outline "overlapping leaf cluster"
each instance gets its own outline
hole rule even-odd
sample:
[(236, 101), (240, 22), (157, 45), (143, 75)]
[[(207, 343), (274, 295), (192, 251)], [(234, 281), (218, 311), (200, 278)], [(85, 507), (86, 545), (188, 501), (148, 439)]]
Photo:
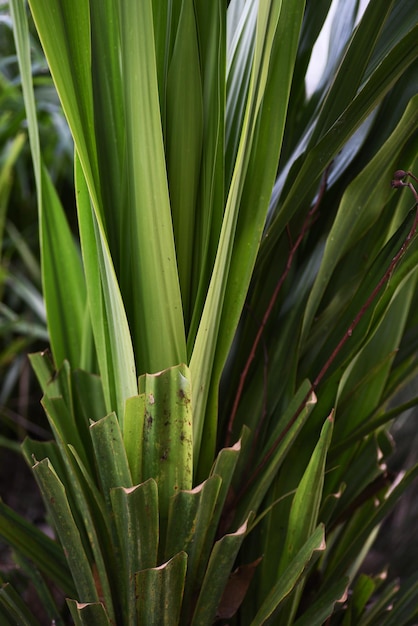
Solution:
[[(125, 2), (114, 0), (30, 0), (30, 7), (75, 144), (75, 180), (81, 256), (41, 156), (30, 72), (30, 57), (23, 1), (12, 1), (38, 195), (43, 282), (52, 355), (31, 356), (55, 442), (26, 441), (22, 447), (41, 489), (57, 539), (51, 541), (1, 504), (0, 532), (23, 555), (60, 586), (75, 624), (210, 624), (222, 618), (245, 624), (358, 624), (410, 623), (416, 613), (417, 580), (400, 589), (382, 585), (381, 577), (356, 576), (381, 523), (418, 472), (415, 466), (396, 481), (384, 465), (392, 449), (387, 425), (402, 411), (397, 392), (416, 372), (416, 205), (407, 190), (390, 189), (394, 170), (416, 171), (418, 100), (413, 87), (417, 74), (417, 17), (412, 0), (370, 1), (357, 26), (358, 2), (337, 1), (327, 63), (317, 89), (308, 98), (304, 84), (311, 52), (332, 3), (295, 0), (188, 0)], [(36, 624), (9, 584), (0, 593), (0, 607), (6, 623)], [(64, 623), (46, 586), (37, 585), (50, 618)]]

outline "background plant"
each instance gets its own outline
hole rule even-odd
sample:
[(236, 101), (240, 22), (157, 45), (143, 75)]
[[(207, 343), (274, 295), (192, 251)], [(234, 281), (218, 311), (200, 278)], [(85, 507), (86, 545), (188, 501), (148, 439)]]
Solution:
[[(19, 68), (15, 48), (11, 17), (7, 6), (3, 1), (0, 5), (0, 155), (1, 172), (0, 179), (0, 234), (1, 266), (0, 284), (1, 289), (0, 332), (0, 378), (2, 382), (0, 391), (1, 431), (2, 443), (13, 447), (12, 440), (29, 429), (35, 431), (40, 424), (35, 424), (33, 405), (29, 408), (30, 398), (34, 387), (27, 358), (27, 351), (44, 347), (48, 339), (45, 310), (41, 290), (36, 199), (30, 150), (27, 140), (26, 114), (21, 89)], [(31, 67), (37, 104), (37, 111), (44, 158), (56, 186), (64, 198), (66, 189), (73, 189), (71, 166), (73, 149), (70, 134), (66, 125), (52, 81), (48, 73), (46, 62), (36, 36), (31, 33), (30, 42), (32, 52)]]
[[(22, 448), (42, 491), (58, 540), (52, 541), (2, 505), (0, 531), (14, 547), (61, 587), (75, 623), (211, 623), (217, 618), (236, 619), (238, 623), (323, 624), (410, 623), (416, 613), (414, 578), (399, 590), (376, 576), (355, 576), (381, 524), (416, 475), (416, 466), (396, 480), (383, 465), (391, 450), (387, 425), (417, 399), (398, 400), (400, 387), (416, 375), (416, 209), (413, 195), (389, 187), (395, 170), (417, 171), (416, 14), (412, 1), (371, 2), (356, 28), (357, 3), (338, 2), (328, 63), (314, 95), (306, 96), (305, 75), (311, 53), (331, 2), (179, 2), (30, 1), (31, 10), (75, 144), (75, 183), (81, 257), (41, 156), (31, 78), (27, 28), (23, 3), (12, 3), (38, 197), (43, 289), (52, 352), (30, 357), (44, 393), (43, 404), (56, 442), (25, 441)], [(11, 586), (6, 584), (0, 597), (4, 619), (35, 623)], [(58, 620), (59, 611), (40, 574), (35, 581), (50, 617)]]

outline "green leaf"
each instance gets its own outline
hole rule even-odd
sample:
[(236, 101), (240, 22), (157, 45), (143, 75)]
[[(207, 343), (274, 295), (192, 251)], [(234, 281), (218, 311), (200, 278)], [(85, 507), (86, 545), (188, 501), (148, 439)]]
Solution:
[(111, 501), (120, 545), (123, 568), (119, 573), (122, 583), (125, 619), (126, 623), (135, 623), (136, 617), (136, 604), (135, 575), (137, 571), (155, 567), (157, 562), (159, 535), (158, 502), (158, 492), (156, 483), (152, 478), (144, 483), (130, 488), (119, 487), (111, 490)]
[(418, 123), (418, 97), (414, 97), (410, 102), (403, 116), (393, 133), (364, 169), (347, 188), (342, 199), (336, 218), (328, 236), (320, 268), (310, 294), (304, 318), (304, 324), (302, 334), (309, 332), (313, 317), (316, 313), (322, 297), (337, 264), (343, 256), (373, 225), (378, 218), (392, 193), (389, 186), (375, 183), (380, 180), (390, 180), (395, 169), (394, 165), (400, 157), (402, 148), (410, 135), (410, 128)]
[[(322, 338), (316, 334), (323, 324), (317, 324), (304, 348), (307, 352), (306, 359), (310, 367), (319, 373), (329, 357), (339, 347), (332, 362), (332, 370), (336, 372), (340, 368), (340, 377), (348, 357), (355, 355), (373, 334), (381, 321), (383, 314), (400, 283), (404, 278), (404, 271), (408, 273), (411, 269), (410, 264), (411, 258), (408, 254), (404, 256), (396, 271), (389, 271), (392, 267), (393, 260), (404, 248), (405, 241), (409, 241), (415, 218), (415, 211), (411, 209), (400, 226), (387, 242), (382, 241), (378, 254), (373, 260), (369, 267), (364, 268), (362, 276), (357, 285), (356, 291), (344, 305), (340, 314), (336, 316), (332, 302), (325, 313), (324, 325), (328, 314), (332, 316), (334, 321), (332, 326), (328, 326), (328, 331), (322, 333)], [(317, 340), (314, 352), (310, 342), (314, 334)], [(388, 280), (390, 275), (393, 280)]]
[(245, 112), (254, 54), (257, 14), (257, 4), (244, 2), (240, 8), (238, 2), (234, 2), (229, 5), (227, 16), (227, 54), (226, 95), (225, 144), (225, 180), (228, 185), (231, 181), (234, 165), (236, 160)]
[(20, 133), (15, 137), (10, 145), (6, 146), (6, 150), (2, 151), (2, 161), (0, 171), (0, 259), (2, 251), (4, 228), (8, 202), (12, 186), (13, 178), (13, 169), (25, 143), (26, 138), (24, 134)]
[[(368, 4), (362, 19), (352, 36), (343, 58), (336, 72), (331, 86), (322, 105), (314, 131), (310, 141), (313, 146), (325, 131), (333, 124), (346, 107), (346, 103), (351, 101), (356, 94), (359, 88), (372, 53), (382, 29), (394, 3), (393, 0), (386, 3), (383, 11), (379, 0), (371, 0)], [(353, 80), (346, 80), (348, 74)]]
[(81, 603), (74, 600), (66, 600), (72, 617), (76, 626), (109, 626), (113, 623), (110, 620), (102, 603)]
[(0, 614), (2, 618), (2, 623), (6, 626), (39, 626), (39, 622), (32, 614), (19, 593), (17, 593), (11, 585), (7, 583), (0, 590)]
[(192, 626), (204, 626), (209, 623), (213, 623), (217, 614), (217, 609), (221, 601), (222, 595), (225, 588), (238, 552), (243, 541), (247, 533), (249, 523), (254, 515), (250, 515), (248, 520), (243, 523), (235, 533), (225, 535), (215, 543), (209, 561), (191, 622)]
[[(336, 407), (342, 422), (338, 429), (338, 440), (354, 430), (365, 425), (376, 404), (376, 399), (380, 399), (386, 386), (397, 350), (402, 338), (416, 285), (417, 275), (416, 271), (411, 275), (407, 275), (399, 285), (387, 307), (378, 327), (363, 348), (351, 362), (342, 376), (338, 392)], [(346, 409), (348, 392), (350, 396), (350, 415), (356, 415), (355, 420), (349, 420)], [(356, 390), (353, 395), (352, 389)]]
[[(278, 570), (279, 577), (291, 562), (295, 555), (303, 546), (312, 534), (318, 523), (318, 514), (322, 496), (326, 458), (332, 435), (333, 427), (333, 415), (330, 415), (325, 422), (321, 431), (320, 437), (294, 496), (287, 525), (287, 533), (279, 563)], [(280, 612), (280, 622), (287, 624), (292, 624), (303, 590), (304, 581), (303, 578), (292, 594), (292, 598)]]
[(200, 588), (205, 572), (212, 545), (213, 537), (211, 530), (214, 512), (220, 488), (221, 480), (219, 476), (212, 476), (202, 484), (189, 491), (180, 491), (171, 499), (167, 528), (167, 537), (165, 547), (165, 561), (180, 551), (186, 552), (188, 556), (186, 582), (183, 600), (184, 609), (182, 614), (184, 623), (188, 623), (190, 616), (190, 609), (193, 599)]
[[(367, 612), (363, 616), (361, 622), (360, 621), (361, 626), (371, 626), (369, 625), (377, 626), (387, 617), (388, 609), (393, 607), (393, 602), (399, 591), (399, 581), (395, 579), (387, 584), (381, 592), (372, 606), (368, 608)], [(385, 572), (380, 576), (384, 579), (387, 577)]]
[[(123, 582), (118, 575), (120, 555), (115, 545), (112, 521), (109, 517), (106, 507), (105, 499), (99, 491), (91, 476), (73, 447), (68, 446), (84, 479), (85, 483), (80, 479), (71, 479), (71, 491), (75, 494), (79, 516), (82, 520), (83, 526), (78, 525), (79, 530), (84, 529), (94, 557), (93, 569), (95, 580), (100, 590), (100, 596), (112, 618), (114, 614), (112, 589), (116, 587), (120, 590), (123, 586)], [(88, 542), (84, 541), (85, 547)]]
[(203, 148), (201, 158), (201, 168), (196, 218), (194, 232), (193, 253), (194, 263), (191, 288), (191, 297), (193, 304), (193, 314), (187, 338), (188, 358), (191, 355), (209, 283), (214, 260), (215, 259), (224, 212), (225, 185), (224, 178), (225, 157), (224, 152), (224, 126), (228, 118), (225, 119), (226, 65), (226, 0), (215, 0), (209, 3), (204, 0), (196, 0), (194, 4), (198, 33), (203, 103)]
[(295, 626), (323, 626), (327, 619), (332, 615), (335, 605), (345, 602), (347, 598), (347, 593), (349, 582), (349, 578), (341, 578), (332, 583), (327, 589), (321, 591), (318, 595), (318, 597), (309, 608), (294, 623)]
[(132, 478), (133, 484), (139, 484), (142, 479), (142, 468), (143, 462), (142, 455), (144, 427), (144, 421), (146, 418), (146, 399), (145, 394), (140, 394), (127, 399), (125, 407), (124, 426), (123, 439), (124, 437), (124, 444)]
[(396, 486), (382, 497), (377, 508), (374, 499), (370, 500), (352, 516), (350, 521), (345, 525), (339, 541), (331, 551), (328, 556), (327, 574), (323, 583), (328, 583), (330, 579), (334, 579), (350, 572), (350, 568), (356, 569), (360, 564), (363, 548), (367, 548), (366, 544), (375, 538), (376, 531), (388, 512), (400, 496), (407, 488), (418, 474), (418, 466), (416, 465), (407, 471)]
[(41, 1), (34, 0), (29, 4), (52, 75), (60, 97), (64, 112), (68, 121), (89, 187), (97, 213), (97, 219), (100, 219), (100, 197), (95, 136), (92, 131), (94, 127), (93, 114), (93, 101), (90, 64), (91, 58), (89, 4), (84, 0), (76, 0), (72, 2), (56, 0)]
[(390, 611), (387, 612), (385, 616), (382, 616), (382, 626), (396, 626), (400, 624), (408, 624), (416, 621), (418, 614), (417, 602), (418, 588), (418, 583), (417, 576), (415, 575), (407, 579), (406, 583), (398, 594)]
[(197, 212), (197, 203), (202, 147), (203, 125), (203, 104), (197, 32), (193, 0), (184, 0), (181, 4), (181, 9), (174, 46), (167, 77), (166, 113), (167, 117), (166, 150), (167, 168), (177, 261), (184, 316), (188, 327), (191, 314), (191, 299), (192, 275), (195, 270), (193, 266), (195, 223)]
[(40, 222), (43, 286), (47, 311), (48, 328), (56, 367), (60, 367), (65, 359), (69, 360), (74, 368), (79, 367), (89, 367), (89, 363), (83, 363), (82, 357), (83, 353), (80, 349), (84, 342), (86, 303), (86, 291), (80, 256), (71, 233), (57, 194), (45, 169), (42, 168), (42, 186), (43, 202)]
[(132, 487), (132, 481), (125, 449), (119, 423), (115, 414), (111, 413), (99, 421), (92, 424), (90, 428), (98, 471), (102, 489), (106, 502), (110, 505), (110, 492), (112, 488), (121, 487)]
[(219, 476), (222, 480), (212, 521), (212, 536), (214, 536), (221, 517), (225, 509), (225, 505), (230, 491), (235, 471), (240, 457), (244, 435), (242, 435), (239, 441), (229, 448), (222, 448), (218, 454), (211, 471), (210, 476)]
[(35, 174), (37, 192), (42, 263), (42, 275), (43, 289), (47, 311), (47, 320), (53, 354), (57, 367), (61, 365), (64, 359), (69, 358), (74, 367), (88, 365), (81, 360), (80, 344), (82, 345), (86, 330), (84, 325), (86, 300), (84, 277), (78, 253), (57, 194), (45, 169), (41, 157), (35, 101), (32, 82), (30, 59), (28, 25), (23, 3), (16, 0), (10, 5), (14, 19), (16, 44), (19, 51), (19, 60), (25, 104), (28, 120), (29, 135)]
[(16, 513), (9, 507), (0, 500), (0, 534), (16, 551), (34, 562), (44, 574), (54, 580), (67, 595), (71, 596), (75, 594), (75, 589), (62, 548), (54, 541), (42, 532), (34, 525), (30, 523)]
[[(305, 380), (282, 416), (273, 435), (263, 451), (262, 459), (258, 466), (252, 468), (248, 476), (248, 465), (245, 469), (247, 473), (244, 478), (250, 488), (243, 498), (238, 508), (238, 519), (242, 519), (241, 515), (244, 515), (250, 511), (258, 511), (260, 505), (278, 472), (286, 456), (291, 449), (303, 426), (307, 420), (316, 403), (316, 396), (312, 393), (310, 382)], [(258, 476), (257, 481), (253, 479)]]
[[(285, 226), (296, 212), (315, 195), (319, 180), (327, 166), (341, 149), (349, 138), (388, 92), (395, 82), (417, 58), (418, 52), (412, 43), (417, 37), (418, 27), (416, 24), (405, 36), (402, 40), (393, 47), (353, 100), (348, 103), (344, 111), (318, 142), (306, 155), (302, 165), (296, 163), (291, 185), (279, 212), (269, 227), (267, 235), (263, 241), (260, 260), (263, 264), (274, 248)], [(302, 184), (309, 178), (309, 185)]]
[(27, 576), (28, 581), (32, 584), (42, 606), (46, 617), (51, 621), (55, 621), (56, 626), (65, 626), (64, 621), (60, 616), (57, 600), (54, 596), (53, 593), (44, 576), (34, 564), (33, 562), (26, 559), (20, 554), (14, 553), (13, 558), (17, 566), (24, 575)]
[(80, 430), (74, 420), (74, 416), (69, 407), (62, 396), (52, 397), (44, 396), (42, 402), (44, 408), (48, 418), (49, 423), (60, 448), (64, 459), (66, 453), (64, 449), (68, 444), (74, 445), (83, 461), (86, 466), (92, 467), (91, 459), (89, 459), (89, 450), (82, 440)]
[(139, 624), (163, 624), (167, 626), (176, 626), (179, 622), (182, 598), (187, 566), (187, 556), (184, 552), (180, 552), (169, 561), (156, 568), (143, 570), (137, 573), (135, 578), (137, 601), (137, 618)]
[[(86, 565), (83, 561), (92, 553), (94, 560), (94, 583), (100, 586), (100, 592), (105, 602), (109, 613), (113, 618), (113, 609), (111, 588), (115, 583), (115, 572), (116, 562), (114, 558), (115, 551), (111, 539), (111, 530), (107, 521), (103, 499), (98, 493), (89, 472), (79, 456), (72, 446), (67, 446), (56, 432), (61, 454), (55, 469), (51, 463), (55, 455), (50, 458), (44, 458), (43, 464), (47, 463), (47, 468), (51, 468), (49, 477), (46, 471), (42, 474), (41, 490), (48, 508), (53, 508), (53, 519), (56, 524), (60, 524), (66, 510), (71, 511), (71, 518), (65, 521), (56, 529), (65, 549), (69, 548), (60, 535), (60, 531), (64, 532), (70, 543), (73, 555), (76, 548), (84, 551), (80, 556), (82, 567)], [(32, 444), (32, 454), (36, 460), (36, 454), (49, 453), (44, 444), (40, 446)], [(49, 491), (53, 487), (61, 498), (58, 502), (56, 495), (49, 496)], [(38, 481), (37, 469), (44, 466), (35, 463), (33, 470)], [(80, 566), (76, 559), (74, 568)], [(47, 498), (52, 498), (51, 503)]]
[(157, 481), (158, 486), (160, 514), (163, 519), (167, 518), (169, 500), (175, 493), (192, 487), (193, 462), (192, 437), (192, 398), (189, 369), (184, 365), (180, 365), (153, 375), (143, 375), (139, 381), (139, 391), (145, 395), (145, 413), (142, 417), (143, 430), (142, 459), (142, 482), (152, 477)]
[[(249, 92), (246, 107), (246, 114), (236, 161), (227, 200), (219, 242), (219, 246), (206, 299), (190, 361), (190, 365), (194, 386), (194, 408), (195, 415), (193, 429), (194, 456), (198, 460), (200, 450), (211, 376), (216, 347), (216, 338), (219, 333), (221, 314), (230, 266), (240, 202), (243, 192), (245, 178), (248, 166), (249, 157), (254, 139), (257, 118), (265, 88), (267, 79), (267, 71), (273, 39), (280, 10), (280, 3), (273, 0), (260, 10), (255, 54)], [(213, 418), (210, 429), (212, 439), (215, 435), (216, 430)], [(206, 453), (210, 452), (209, 441), (205, 440)]]
[(86, 279), (90, 313), (105, 398), (108, 412), (115, 410), (122, 425), (126, 399), (137, 394), (136, 370), (131, 337), (125, 311), (107, 242), (91, 207), (88, 188), (76, 154), (75, 177), (81, 243)]
[(39, 138), (36, 109), (35, 100), (32, 83), (30, 56), (29, 33), (28, 23), (24, 3), (20, 0), (12, 0), (10, 7), (16, 47), (18, 54), (18, 60), (22, 83), (22, 87), (28, 124), (28, 131), (33, 163), (36, 186), (38, 206), (41, 206), (42, 201), (41, 164), (41, 159)]
[(49, 512), (66, 555), (68, 564), (75, 584), (80, 602), (99, 602), (98, 594), (91, 567), (84, 549), (79, 532), (67, 499), (65, 488), (47, 459), (35, 463), (33, 470)]
[(364, 574), (360, 574), (353, 588), (349, 603), (349, 606), (343, 621), (343, 626), (350, 626), (350, 624), (359, 623), (366, 607), (367, 603), (370, 602), (372, 597), (376, 590), (376, 584), (372, 578)]
[(97, 154), (99, 178), (98, 182), (101, 190), (102, 207), (96, 207), (103, 216), (103, 224), (116, 272), (120, 272), (127, 262), (129, 250), (120, 245), (120, 237), (124, 224), (128, 192), (124, 167), (125, 149), (123, 138), (125, 130), (122, 75), (120, 69), (120, 22), (117, 2), (110, 0), (91, 0), (90, 4), (91, 52), (91, 83), (93, 103), (94, 127), (94, 134), (97, 145)]
[(106, 415), (106, 408), (104, 399), (102, 382), (99, 376), (90, 373), (83, 370), (77, 370), (72, 372), (73, 395), (74, 411), (83, 418), (86, 425), (90, 425), (91, 421), (97, 421)]
[(317, 525), (319, 508), (322, 497), (326, 457), (331, 440), (334, 420), (331, 414), (324, 423), (320, 436), (310, 460), (296, 491), (292, 504), (287, 529), (287, 533), (285, 545), (279, 564), (279, 572), (282, 572), (298, 550), (302, 547)]
[(29, 359), (32, 367), (33, 368), (38, 379), (38, 381), (44, 394), (48, 393), (47, 392), (48, 384), (52, 381), (55, 371), (54, 363), (48, 350), (43, 352), (40, 352), (29, 355)]
[[(200, 326), (190, 363), (194, 383), (201, 391), (195, 403), (196, 415), (194, 430), (195, 456), (199, 449), (202, 435), (205, 442), (201, 468), (211, 466), (216, 435), (217, 401), (219, 379), (225, 363), (242, 310), (255, 262), (266, 218), (269, 198), (273, 184), (283, 135), (293, 67), (305, 2), (298, 1), (293, 3), (269, 2), (259, 7), (252, 73), (240, 141), (228, 194), (219, 248)], [(210, 400), (208, 415), (204, 411), (207, 396)], [(287, 50), (285, 54), (278, 54), (278, 48)], [(201, 414), (206, 414), (204, 427)]]
[(275, 616), (277, 610), (281, 603), (293, 590), (310, 564), (319, 557), (318, 552), (325, 551), (324, 531), (323, 526), (318, 526), (314, 533), (310, 537), (289, 564), (274, 585), (270, 593), (259, 609), (255, 617), (251, 623), (251, 626), (256, 626), (271, 623)]
[[(41, 485), (62, 546), (51, 570), (71, 599), (68, 604), (75, 623), (208, 623), (225, 618), (224, 600), (230, 593), (236, 611), (248, 587), (237, 593), (232, 588), (246, 565), (251, 572), (265, 553), (236, 623), (322, 624), (326, 620), (383, 624), (396, 591), (375, 586), (376, 612), (367, 608), (372, 586), (360, 581), (340, 613), (338, 605), (384, 520), (418, 472), (414, 467), (396, 487), (382, 467), (391, 450), (387, 424), (408, 401), (387, 412), (387, 406), (416, 370), (418, 250), (413, 232), (417, 214), (408, 191), (390, 190), (391, 172), (400, 167), (416, 172), (417, 30), (414, 0), (390, 0), (382, 10), (379, 0), (371, 0), (358, 26), (359, 2), (287, 0), (185, 0), (128, 2), (109, 0), (29, 0), (75, 143), (75, 177), (82, 263), (42, 164), (31, 78), (29, 37), (23, 0), (12, 0), (40, 208), (45, 289), (53, 352), (59, 371), (47, 355), (32, 357), (56, 443), (27, 440), (22, 448)], [(312, 97), (305, 90), (306, 67), (330, 6), (335, 7), (327, 65)], [(40, 542), (48, 556), (38, 554), (37, 537), (8, 518), (0, 506), (0, 525), (15, 547), (27, 540), (24, 550), (42, 563), (42, 573), (55, 555), (48, 542)], [(399, 597), (397, 623), (413, 619), (416, 580)], [(338, 414), (330, 453), (331, 421), (321, 423), (335, 406)], [(304, 586), (309, 573), (316, 582), (314, 598)], [(12, 614), (0, 600), (0, 614), (13, 623)], [(90, 370), (74, 374), (67, 359)], [(324, 530), (317, 521), (326, 522), (330, 541), (325, 548)], [(21, 331), (19, 326), (8, 324), (5, 333)], [(241, 433), (237, 446), (222, 448)], [(406, 252), (393, 272), (400, 249)]]
[(135, 350), (139, 372), (156, 372), (181, 362), (186, 362), (186, 344), (180, 291), (173, 235), (160, 114), (155, 55), (152, 4), (151, 0), (145, 0), (139, 3), (121, 3), (121, 58), (123, 75), (131, 77), (123, 81), (126, 130), (126, 162), (129, 190), (129, 216), (124, 228), (124, 235), (130, 254), (130, 261), (133, 272), (128, 288), (139, 285), (146, 297), (132, 299), (132, 322)]

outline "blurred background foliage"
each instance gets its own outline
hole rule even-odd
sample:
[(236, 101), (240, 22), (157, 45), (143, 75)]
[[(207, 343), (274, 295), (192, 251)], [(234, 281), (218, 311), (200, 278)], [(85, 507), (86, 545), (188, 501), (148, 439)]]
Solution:
[[(0, 5), (0, 456), (1, 460), (0, 483), (0, 497), (8, 504), (30, 520), (41, 524), (45, 514), (34, 480), (21, 454), (19, 443), (28, 435), (41, 439), (50, 438), (50, 431), (40, 401), (41, 393), (27, 357), (28, 352), (44, 349), (48, 344), (45, 309), (41, 289), (41, 278), (39, 254), (38, 217), (32, 161), (27, 136), (27, 124), (8, 2), (1, 0)], [(43, 155), (70, 219), (74, 214), (73, 173), (73, 143), (34, 27), (31, 31), (32, 66)], [(8, 551), (1, 540), (0, 564), (3, 569), (11, 566)]]
[[(46, 432), (37, 430), (37, 419), (41, 420), (44, 428), (42, 412), (37, 410), (37, 402), (33, 402), (32, 374), (26, 356), (29, 350), (44, 348), (48, 341), (44, 305), (42, 296), (39, 260), (38, 219), (32, 162), (27, 137), (26, 119), (8, 2), (0, 3), (0, 257), (1, 261), (0, 270), (0, 401), (1, 421), (0, 432), (3, 444), (15, 435), (20, 441), (27, 431), (44, 436)], [(32, 66), (43, 155), (51, 175), (70, 216), (74, 215), (73, 178), (73, 143), (35, 31), (32, 27), (31, 38)]]

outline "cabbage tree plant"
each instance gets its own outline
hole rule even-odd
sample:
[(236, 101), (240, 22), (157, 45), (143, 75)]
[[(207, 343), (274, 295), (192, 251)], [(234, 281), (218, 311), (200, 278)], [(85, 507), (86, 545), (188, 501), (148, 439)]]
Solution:
[[(415, 466), (401, 477), (391, 476), (384, 463), (392, 450), (388, 427), (416, 398), (399, 401), (399, 388), (416, 374), (417, 207), (413, 175), (416, 171), (418, 99), (412, 86), (417, 75), (417, 17), (412, 0), (371, 0), (358, 22), (359, 2), (336, 1), (327, 62), (314, 92), (307, 94), (305, 79), (312, 51), (332, 2), (295, 0), (30, 0), (29, 5), (74, 142), (75, 197), (79, 231), (75, 239), (42, 159), (31, 81), (26, 15), (23, 0), (12, 0), (11, 5), (23, 83), (38, 199), (43, 286), (51, 350), (30, 357), (40, 383), (53, 441), (24, 440), (22, 449), (42, 493), (55, 538), (48, 537), (1, 504), (0, 530), (32, 575), (50, 620), (58, 624), (212, 624), (219, 619), (238, 624), (408, 624), (416, 613), (417, 580), (401, 588), (359, 571), (382, 523), (418, 472)], [(38, 623), (10, 583), (0, 593), (0, 610), (4, 623)], [(66, 603), (58, 606), (45, 583), (50, 578), (60, 589)]]

